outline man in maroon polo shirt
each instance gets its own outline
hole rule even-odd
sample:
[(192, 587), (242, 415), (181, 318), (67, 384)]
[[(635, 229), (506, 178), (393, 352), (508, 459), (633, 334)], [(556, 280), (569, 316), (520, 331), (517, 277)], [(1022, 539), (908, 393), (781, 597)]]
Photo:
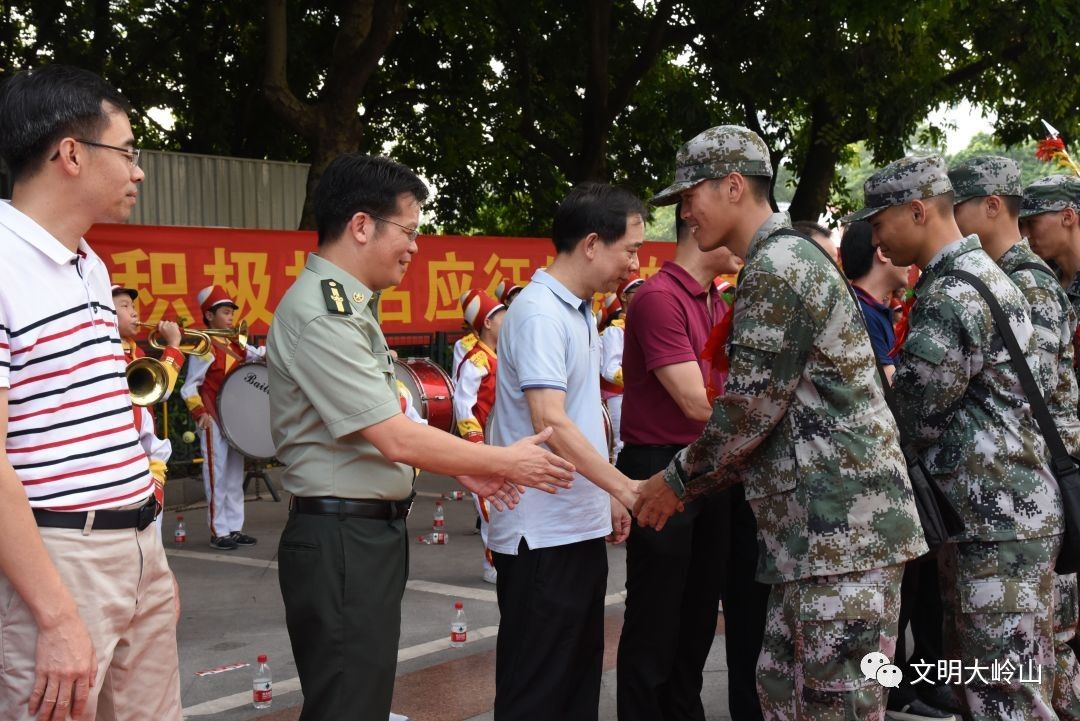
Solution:
[[(619, 720), (705, 721), (701, 702), (702, 670), (714, 637), (722, 584), (735, 592), (725, 599), (730, 704), (733, 719), (761, 719), (755, 690), (754, 671), (763, 629), (768, 587), (755, 582), (756, 546), (754, 518), (738, 487), (691, 502), (659, 532), (633, 524), (627, 546), (627, 600), (617, 666), (617, 703)], [(713, 283), (715, 276), (737, 272), (739, 263), (724, 247), (703, 254), (680, 216), (681, 207), (676, 209), (677, 247), (674, 261), (665, 262), (659, 272), (638, 288), (628, 320), (623, 359), (624, 389), (622, 435), (625, 445), (616, 466), (630, 477), (648, 477), (667, 466), (676, 452), (699, 437), (713, 409), (706, 393), (705, 366), (700, 357), (713, 326), (730, 310)], [(717, 560), (730, 552), (733, 558), (718, 571)], [(740, 579), (737, 585), (723, 579), (735, 575)], [(739, 614), (744, 608), (756, 615)]]

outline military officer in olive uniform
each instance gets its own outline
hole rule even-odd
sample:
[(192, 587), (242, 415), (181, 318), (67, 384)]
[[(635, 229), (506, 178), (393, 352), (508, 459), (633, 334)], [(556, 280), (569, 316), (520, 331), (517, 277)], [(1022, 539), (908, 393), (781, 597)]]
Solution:
[(539, 447), (551, 429), (506, 448), (476, 445), (408, 419), (402, 414), (390, 352), (375, 316), (377, 292), (400, 282), (415, 251), (420, 205), (429, 191), (411, 170), (388, 159), (352, 154), (337, 157), (327, 168), (314, 194), (319, 248), (278, 306), (268, 340), (272, 431), (280, 460), (286, 464), (282, 485), (292, 496), (289, 516), (279, 547), (279, 578), (286, 610), (286, 619), (304, 698), (301, 720), (384, 721), (389, 715), (395, 674), (401, 603), (408, 570), (408, 536), (404, 522), (413, 496), (413, 466), (458, 477), (466, 487), (500, 506), (516, 504), (518, 483), (552, 492), (571, 483), (572, 465)]
[[(924, 462), (965, 522), (964, 533), (939, 549), (939, 564), (943, 597), (945, 659), (960, 659), (966, 669), (977, 663), (985, 669), (977, 675), (965, 673), (964, 684), (951, 686), (962, 698), (972, 720), (1056, 718), (1050, 701), (1054, 675), (1053, 606), (1053, 570), (1063, 531), (1061, 502), (1054, 479), (1045, 464), (1046, 448), (987, 303), (968, 282), (952, 274), (958, 269), (975, 275), (987, 285), (1000, 304), (1036, 378), (1042, 373), (1036, 339), (1025, 297), (981, 247), (977, 236), (963, 237), (953, 215), (953, 188), (939, 156), (903, 158), (877, 172), (864, 185), (866, 208), (850, 217), (870, 220), (875, 243), (895, 265), (917, 264), (924, 272), (914, 290), (915, 298), (894, 381), (899, 419), (918, 448)], [(1019, 673), (994, 675), (989, 668), (1009, 662), (1013, 669), (1031, 664), (1041, 672), (1041, 683), (1020, 683)]]
[[(1073, 343), (1077, 327), (1077, 315), (1055, 273), (1031, 248), (1027, 239), (1021, 237), (1018, 220), (1023, 195), (1018, 164), (1009, 158), (994, 156), (977, 156), (951, 168), (948, 174), (954, 189), (956, 221), (962, 233), (979, 237), (982, 247), (1021, 291), (1028, 302), (1042, 371), (1038, 380), (1045, 393), (1046, 401), (1065, 446), (1073, 456), (1080, 457), (1080, 423)], [(1080, 668), (1070, 643), (1075, 637), (1078, 621), (1077, 574), (1054, 574), (1054, 635), (1056, 668), (1052, 698), (1054, 709), (1062, 720), (1080, 720)]]
[(682, 198), (683, 212), (702, 251), (724, 245), (747, 262), (737, 285), (731, 334), (726, 343), (730, 373), (701, 438), (677, 455), (668, 468), (647, 481), (636, 509), (639, 523), (659, 528), (684, 501), (742, 482), (757, 522), (759, 545), (758, 581), (771, 584), (764, 641), (757, 669), (758, 694), (765, 719), (830, 721), (853, 718), (881, 719), (885, 707), (884, 686), (863, 674), (859, 664), (868, 652), (894, 654), (903, 564), (927, 551), (894, 421), (885, 402), (872, 348), (858, 308), (834, 262), (812, 241), (792, 233), (786, 213), (772, 213), (768, 200), (770, 167), (768, 149), (757, 134), (738, 126), (721, 126), (704, 132), (684, 145), (676, 157), (676, 182), (652, 201), (663, 204)]

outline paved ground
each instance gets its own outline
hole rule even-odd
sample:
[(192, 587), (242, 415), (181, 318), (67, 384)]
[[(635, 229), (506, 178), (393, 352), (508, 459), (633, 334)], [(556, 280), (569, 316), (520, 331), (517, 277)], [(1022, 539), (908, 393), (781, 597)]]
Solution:
[[(180, 653), (182, 699), (186, 718), (202, 721), (294, 721), (302, 701), (285, 627), (276, 566), (277, 541), (287, 515), (286, 503), (274, 503), (266, 496), (260, 501), (248, 499), (246, 531), (260, 539), (255, 547), (224, 553), (210, 549), (204, 508), (180, 510), (187, 523), (188, 541), (182, 547), (171, 543), (178, 511), (166, 512), (163, 530), (169, 559), (180, 583), (183, 609), (178, 634)], [(410, 579), (405, 593), (394, 710), (416, 721), (458, 721), (490, 719), (494, 692), (494, 652), (499, 620), (494, 587), (481, 581), (481, 543), (474, 531), (474, 513), (470, 501), (444, 501), (450, 544), (443, 546), (412, 545)], [(615, 720), (614, 654), (621, 627), (625, 573), (624, 548), (610, 547), (606, 627), (607, 649), (599, 718)], [(722, 638), (715, 643), (707, 666), (703, 699), (709, 720), (727, 720), (726, 677)], [(196, 673), (236, 663), (254, 664), (258, 654), (268, 654), (274, 675), (274, 703), (269, 711), (251, 708), (251, 666), (200, 676)], [(419, 495), (409, 523), (413, 537), (427, 530), (437, 496), (458, 486), (444, 477), (421, 476), (417, 486)], [(469, 643), (459, 650), (448, 647), (448, 627), (455, 600), (463, 600), (469, 621)]]

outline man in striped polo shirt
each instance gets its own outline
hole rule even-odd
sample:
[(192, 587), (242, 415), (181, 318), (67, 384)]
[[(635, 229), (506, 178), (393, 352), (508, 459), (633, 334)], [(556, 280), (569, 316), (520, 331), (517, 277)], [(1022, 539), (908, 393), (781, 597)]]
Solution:
[(10, 167), (14, 183), (11, 203), (0, 203), (0, 465), (0, 719), (95, 717), (99, 719), (180, 719), (174, 583), (153, 520), (157, 509), (147, 457), (140, 446), (125, 378), (125, 364), (107, 269), (81, 236), (96, 222), (124, 222), (132, 210), (142, 178), (125, 100), (93, 73), (59, 65), (14, 74), (0, 92), (0, 154)]

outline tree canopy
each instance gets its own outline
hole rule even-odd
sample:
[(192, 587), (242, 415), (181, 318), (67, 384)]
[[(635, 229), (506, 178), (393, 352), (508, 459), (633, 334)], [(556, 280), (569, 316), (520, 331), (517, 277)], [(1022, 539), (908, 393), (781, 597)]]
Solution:
[(251, 0), (210, 4), (189, 0), (11, 0), (0, 3), (0, 75), (53, 60), (100, 71), (133, 101), (135, 128), (144, 147), (311, 163), (310, 189), (329, 160), (341, 151), (385, 152), (416, 169), (435, 186), (430, 225), (449, 231), (518, 235), (547, 233), (553, 206), (572, 184), (586, 179), (620, 183), (646, 197), (671, 181), (676, 147), (705, 128), (722, 122), (748, 125), (767, 139), (777, 173), (773, 202), (790, 202), (793, 218), (816, 218), (826, 206), (847, 209), (860, 200), (853, 179), (870, 167), (896, 159), (915, 143), (939, 145), (943, 129), (926, 123), (933, 109), (965, 100), (997, 117), (993, 142), (1017, 148), (1041, 136), (1044, 117), (1073, 139), (1080, 127), (1080, 6), (1073, 0), (1040, 0), (1004, 5), (994, 0), (919, 0), (890, 6), (853, 0), (496, 0), (337, 0), (327, 3)]

